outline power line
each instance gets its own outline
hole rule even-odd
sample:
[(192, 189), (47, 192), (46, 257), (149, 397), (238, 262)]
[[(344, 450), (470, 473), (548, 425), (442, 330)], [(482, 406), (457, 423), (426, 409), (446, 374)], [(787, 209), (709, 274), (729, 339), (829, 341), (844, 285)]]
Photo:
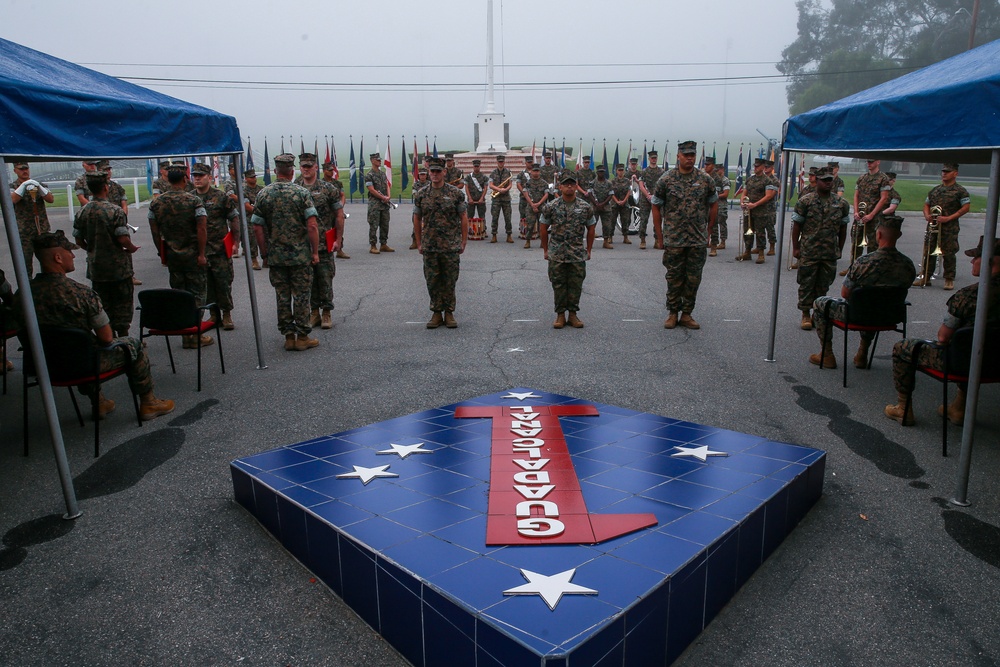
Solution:
[[(297, 64), (293, 65), (262, 64), (258, 65), (246, 64), (226, 64), (134, 63), (81, 62), (80, 65), (88, 66), (171, 68), (248, 69), (429, 69), (483, 69), (486, 64), (428, 64), (346, 65)], [(634, 63), (548, 64), (533, 63), (523, 64), (504, 64), (500, 67), (523, 69), (546, 68), (572, 68), (576, 69), (593, 68), (675, 67), (708, 66), (777, 65), (776, 61), (743, 61), (741, 62), (674, 62)]]

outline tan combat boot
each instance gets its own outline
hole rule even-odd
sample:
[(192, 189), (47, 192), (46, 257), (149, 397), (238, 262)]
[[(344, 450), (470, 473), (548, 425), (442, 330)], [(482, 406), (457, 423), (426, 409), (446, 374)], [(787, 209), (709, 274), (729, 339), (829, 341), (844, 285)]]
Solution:
[(531, 243), (530, 239), (527, 239), (525, 243), (524, 248), (529, 249), (531, 248)]
[[(953, 424), (960, 426), (964, 424), (964, 419), (966, 403), (966, 393), (959, 387), (954, 400), (947, 407), (947, 418)], [(943, 415), (945, 411), (945, 405), (938, 406), (938, 414)]]
[(252, 261), (252, 269), (255, 270), (261, 270), (261, 266), (259, 261), (257, 258), (253, 258)]
[(623, 244), (632, 244), (632, 242), (629, 238), (628, 235), (624, 235), (623, 238)]
[(774, 256), (775, 254), (775, 244), (771, 243), (767, 252), (767, 256)]
[(506, 243), (512, 243), (514, 242), (512, 236), (512, 234), (507, 234), (506, 237)]
[(390, 253), (395, 252), (395, 250), (385, 243), (383, 243), (380, 248), (380, 252), (385, 253)]
[(317, 347), (319, 343), (318, 339), (309, 337), (308, 334), (300, 334), (296, 336), (295, 343), (295, 351), (304, 351), (311, 348)]
[(606, 238), (603, 242), (603, 248), (608, 249), (612, 249), (613, 247), (611, 241), (607, 239)]
[(447, 328), (457, 328), (458, 324), (452, 312), (446, 312), (444, 315), (444, 323)]
[(295, 351), (295, 334), (285, 334), (284, 351)]
[(350, 255), (349, 255), (342, 249), (341, 249), (336, 252), (336, 257), (340, 259), (350, 259)]
[(856, 368), (865, 369), (868, 367), (868, 357), (870, 346), (870, 341), (862, 339), (854, 358), (854, 364)]
[(679, 319), (678, 324), (683, 327), (694, 330), (700, 329), (700, 324), (688, 313), (683, 313)]
[(434, 312), (431, 319), (426, 323), (426, 329), (435, 329), (439, 327), (443, 322), (442, 312)]
[(103, 419), (115, 409), (115, 402), (112, 400), (105, 397), (101, 391), (98, 397), (98, 418)]
[(174, 410), (175, 406), (174, 401), (167, 399), (158, 399), (151, 391), (140, 397), (140, 417), (142, 421), (148, 421), (170, 413)]
[(790, 267), (791, 270), (796, 270), (799, 268), (799, 264), (797, 259), (793, 259), (792, 263)]
[[(909, 395), (898, 392), (897, 404), (893, 405), (887, 405), (883, 411), (886, 416), (899, 422), (905, 426), (913, 425), (915, 421), (912, 404), (909, 400)], [(906, 408), (907, 402), (911, 403), (907, 412)]]
[(417, 244), (415, 240), (414, 239), (409, 247), (410, 251), (411, 250), (417, 249)]
[(929, 284), (925, 279), (923, 275), (919, 275), (916, 279), (912, 284), (912, 286), (917, 287), (923, 287)]
[(828, 343), (824, 346), (822, 354), (818, 353), (810, 354), (809, 359), (810, 363), (824, 368), (833, 369), (837, 368), (836, 358), (832, 350), (832, 343)]
[(678, 316), (676, 312), (671, 312), (668, 317), (664, 324), (664, 329), (673, 329), (677, 326), (678, 322)]
[(330, 309), (325, 309), (322, 311), (321, 322), (321, 329), (331, 329), (333, 325), (332, 324), (332, 313)]
[(758, 250), (757, 260), (755, 260), (755, 264), (765, 264), (765, 252), (763, 248)]
[(557, 314), (557, 316), (553, 324), (553, 328), (557, 329), (561, 329), (565, 326), (566, 322), (565, 313), (561, 312)]
[(223, 311), (222, 326), (224, 330), (234, 330), (235, 326), (232, 319), (231, 315), (231, 311), (227, 310)]
[[(196, 349), (199, 347), (198, 342), (198, 335), (191, 335), (189, 336), (184, 336), (182, 346), (185, 349)], [(201, 335), (201, 347), (206, 347), (214, 344), (214, 339), (206, 335)]]
[(369, 249), (370, 254), (380, 254), (380, 251), (377, 246), (373, 245), (371, 245), (370, 250)]
[(954, 280), (949, 278), (946, 278), (944, 282), (943, 290), (949, 291), (954, 289)]
[(801, 322), (800, 326), (802, 330), (812, 330), (813, 326), (811, 315), (809, 310), (801, 310), (802, 315)]
[(576, 312), (570, 310), (568, 318), (568, 323), (571, 327), (576, 328), (583, 328), (584, 326), (583, 322), (579, 319)]
[(726, 242), (723, 238), (717, 246), (717, 250), (722, 250), (726, 249)]
[(715, 245), (711, 245), (709, 251), (708, 256), (713, 257), (717, 256), (717, 246)]
[(642, 250), (646, 249), (647, 247), (645, 238), (644, 238), (640, 240), (639, 248)]
[(490, 243), (497, 243), (497, 235), (492, 233)]
[(848, 272), (849, 267), (844, 269), (837, 274), (840, 276), (846, 276)]
[(320, 309), (316, 308), (311, 310), (310, 315), (309, 325), (314, 328), (320, 326), (321, 322)]

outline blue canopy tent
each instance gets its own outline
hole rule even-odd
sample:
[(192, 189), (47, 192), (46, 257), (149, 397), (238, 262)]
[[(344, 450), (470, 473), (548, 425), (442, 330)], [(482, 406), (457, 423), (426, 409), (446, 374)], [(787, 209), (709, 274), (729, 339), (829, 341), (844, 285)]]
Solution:
[[(987, 303), (990, 273), (989, 269), (996, 232), (1000, 186), (1000, 39), (943, 61), (787, 120), (783, 127), (782, 152), (822, 153), (855, 157), (874, 156), (880, 158), (929, 162), (992, 163), (984, 233), (983, 266), (988, 268), (980, 276), (978, 303)], [(985, 308), (979, 308), (975, 322), (972, 361), (957, 486), (952, 503), (966, 505), (987, 315)], [(779, 249), (773, 285), (768, 359), (773, 361), (781, 258)], [(785, 213), (782, 205), (778, 234), (783, 239)], [(785, 202), (787, 179), (783, 179), (780, 197)]]
[[(6, 163), (12, 158), (32, 160), (99, 158), (154, 158), (170, 156), (233, 155), (242, 171), (242, 145), (236, 119), (114, 78), (0, 38), (0, 174), (6, 174)], [(0, 202), (17, 283), (23, 296), (26, 329), (30, 338), (69, 518), (79, 515), (42, 348), (8, 182), (4, 177), (0, 186)], [(255, 292), (249, 256), (246, 261), (259, 363), (264, 367)], [(244, 241), (248, 242), (241, 179), (236, 179)]]

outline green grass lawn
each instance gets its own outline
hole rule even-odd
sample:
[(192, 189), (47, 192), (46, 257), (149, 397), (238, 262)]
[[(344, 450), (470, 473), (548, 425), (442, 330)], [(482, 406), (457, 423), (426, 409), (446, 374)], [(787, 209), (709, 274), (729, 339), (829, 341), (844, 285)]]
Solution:
[[(895, 184), (895, 188), (901, 197), (900, 211), (922, 211), (924, 202), (929, 191), (940, 182), (930, 178), (919, 180), (906, 180), (898, 179)], [(986, 209), (986, 197), (972, 194), (970, 212), (975, 213), (984, 213)], [(843, 177), (846, 187), (845, 194), (849, 201), (853, 201), (854, 189), (857, 177)]]

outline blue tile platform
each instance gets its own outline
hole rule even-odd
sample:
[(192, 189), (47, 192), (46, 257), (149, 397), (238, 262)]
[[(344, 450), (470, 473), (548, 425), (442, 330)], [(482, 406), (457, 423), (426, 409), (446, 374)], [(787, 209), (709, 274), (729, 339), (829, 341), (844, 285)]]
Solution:
[(540, 391), (518, 388), (249, 456), (231, 463), (235, 498), (302, 563), (311, 570), (415, 666), (515, 666), (667, 665), (680, 655), (794, 527), (822, 494), (826, 454), (819, 450)]

